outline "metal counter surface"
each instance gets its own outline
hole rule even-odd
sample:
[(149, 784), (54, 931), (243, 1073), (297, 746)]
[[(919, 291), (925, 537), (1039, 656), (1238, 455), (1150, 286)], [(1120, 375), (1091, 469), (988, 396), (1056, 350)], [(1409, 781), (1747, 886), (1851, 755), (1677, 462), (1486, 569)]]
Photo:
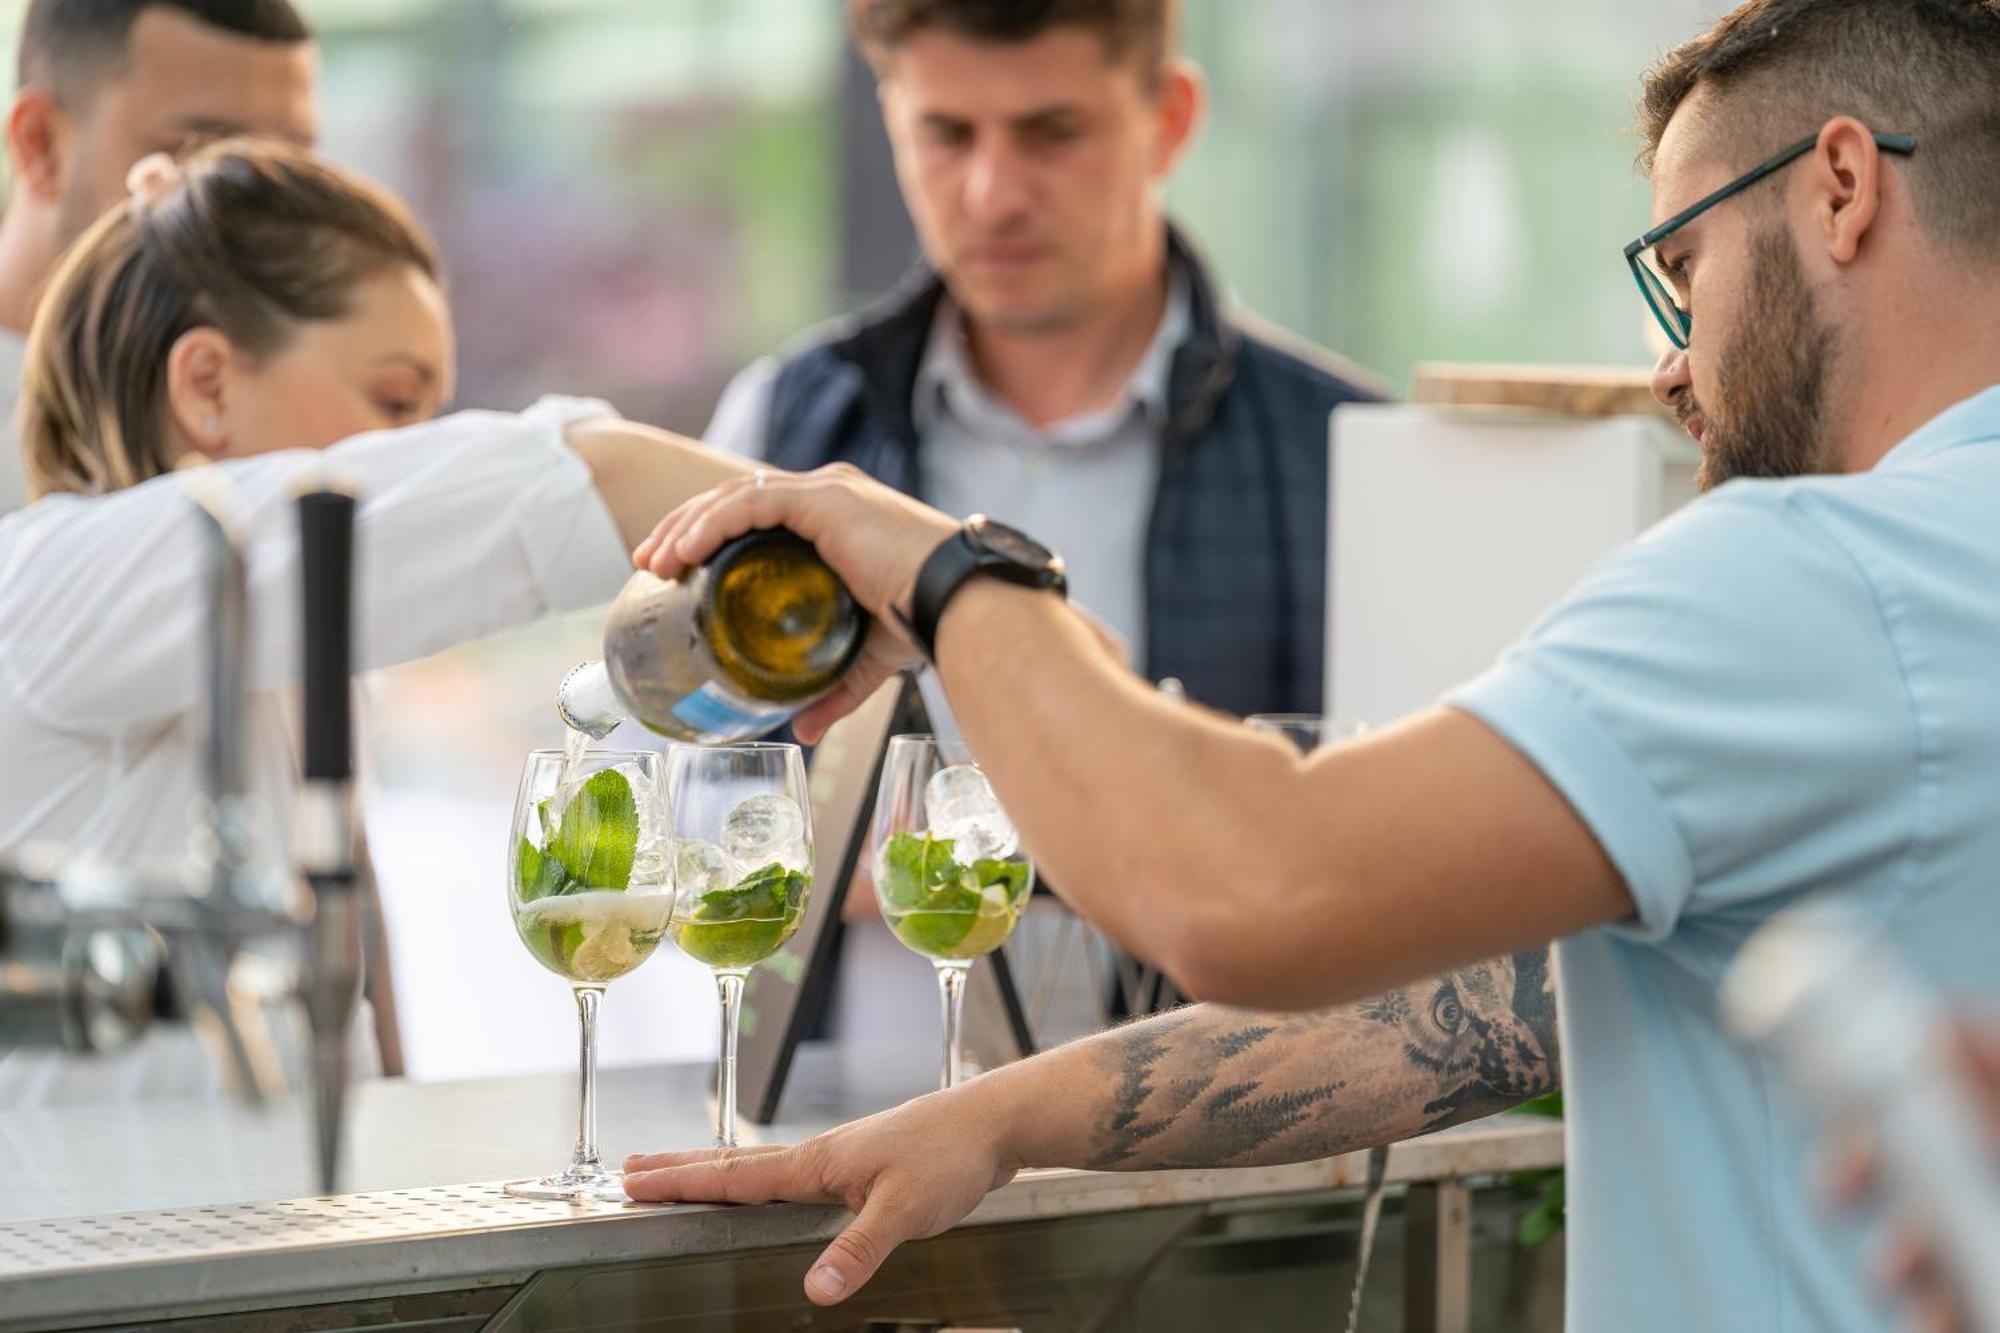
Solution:
[[(515, 1284), (545, 1269), (791, 1245), (828, 1238), (842, 1221), (837, 1210), (794, 1206), (735, 1208), (546, 1203), (507, 1197), (495, 1182), (560, 1166), (574, 1129), (574, 1080), (538, 1077), (453, 1084), (374, 1083), (357, 1090), (346, 1179), (357, 1194), (306, 1199), (310, 1152), (303, 1111), (289, 1106), (258, 1114), (223, 1105), (134, 1105), (0, 1114), (0, 1329), (22, 1329), (177, 1311), (247, 1309), (326, 1294)], [(963, 1226), (1191, 1203), (1214, 1204), (1356, 1187), (1366, 1171), (1364, 1154), (1286, 1167), (1140, 1173), (1030, 1172), (990, 1196)], [(632, 1151), (706, 1143), (709, 1135), (706, 1066), (605, 1071), (600, 1141), (608, 1162)], [(1396, 1146), (1388, 1160), (1391, 1181), (1435, 1180), (1547, 1166), (1561, 1161), (1561, 1126), (1535, 1118), (1504, 1117)], [(856, 1095), (833, 1062), (817, 1057), (798, 1073), (785, 1118), (762, 1137), (793, 1140), (897, 1099)]]

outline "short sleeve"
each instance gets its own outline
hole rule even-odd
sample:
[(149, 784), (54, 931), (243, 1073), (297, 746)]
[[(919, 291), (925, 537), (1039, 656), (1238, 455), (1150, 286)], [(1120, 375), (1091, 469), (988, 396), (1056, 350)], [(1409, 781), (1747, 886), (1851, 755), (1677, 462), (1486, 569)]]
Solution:
[(1684, 917), (1805, 890), (1875, 858), (1886, 866), (1909, 843), (1915, 820), (1917, 723), (1902, 664), (1875, 589), (1857, 562), (1776, 484), (1742, 482), (1707, 497), (1602, 564), (1489, 672), (1448, 695), (1445, 702), (1483, 720), (1540, 769), (1588, 826), (1627, 882), (1642, 938), (1663, 940)]
[(704, 442), (714, 450), (758, 460), (766, 455), (771, 402), (778, 371), (777, 360), (767, 357), (754, 362), (736, 375), (726, 387), (703, 435)]

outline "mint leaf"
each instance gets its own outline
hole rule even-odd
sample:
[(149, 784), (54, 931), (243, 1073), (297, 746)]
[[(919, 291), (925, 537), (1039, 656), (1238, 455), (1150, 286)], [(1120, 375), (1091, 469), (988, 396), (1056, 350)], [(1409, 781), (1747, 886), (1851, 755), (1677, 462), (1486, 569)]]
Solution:
[(954, 842), (906, 832), (892, 837), (882, 857), (880, 895), (890, 927), (913, 949), (933, 957), (952, 958), (990, 950), (1013, 924), (1014, 916), (994, 917), (982, 891), (998, 885), (1005, 889), (1009, 906), (1017, 912), (1030, 887), (1031, 871), (1026, 863), (983, 858), (966, 867), (954, 861)]
[(723, 922), (750, 919), (781, 920), (799, 910), (810, 881), (804, 872), (789, 870), (775, 862), (758, 870), (731, 888), (704, 893), (695, 914), (696, 921)]
[(521, 902), (527, 903), (545, 895), (540, 883), (545, 862), (542, 855), (525, 836), (520, 839), (517, 853), (516, 876), (517, 893)]
[(638, 815), (634, 796), (626, 776), (611, 768), (595, 773), (573, 797), (562, 814), (558, 831), (547, 850), (579, 888), (625, 890), (628, 886), (638, 839)]
[(560, 895), (575, 891), (577, 887), (568, 878), (561, 863), (535, 848), (527, 838), (522, 837), (517, 856), (517, 886), (520, 903), (526, 904), (543, 897)]
[(927, 895), (958, 875), (959, 869), (953, 858), (954, 844), (951, 840), (933, 839), (927, 834), (898, 833), (892, 837), (884, 853), (883, 881), (879, 888), (884, 900), (890, 907), (907, 910), (922, 905)]
[(981, 895), (962, 878), (955, 878), (924, 895), (920, 901), (903, 910), (890, 909), (884, 913), (893, 930), (912, 948), (931, 957), (948, 957), (958, 948), (977, 923)]
[(752, 873), (733, 887), (702, 893), (697, 906), (678, 927), (676, 941), (685, 953), (714, 967), (747, 967), (769, 957), (780, 948), (796, 926), (810, 882), (809, 874), (772, 863)]
[(1010, 900), (1018, 905), (1028, 890), (1030, 873), (1029, 866), (1024, 862), (982, 859), (975, 862), (972, 868), (975, 880), (981, 887), (1002, 884), (1007, 887)]

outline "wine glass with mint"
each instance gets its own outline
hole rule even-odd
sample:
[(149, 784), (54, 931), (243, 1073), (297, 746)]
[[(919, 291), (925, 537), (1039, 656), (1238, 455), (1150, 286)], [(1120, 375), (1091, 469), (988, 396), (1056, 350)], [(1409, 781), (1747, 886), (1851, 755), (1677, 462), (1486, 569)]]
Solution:
[(813, 841), (802, 752), (797, 745), (765, 742), (718, 745), (671, 745), (667, 751), (668, 788), (673, 810), (676, 898), (672, 936), (683, 953), (708, 966), (716, 979), (721, 1007), (721, 1036), (717, 1088), (716, 1145), (737, 1145), (737, 1045), (743, 989), (751, 968), (776, 954), (796, 932), (804, 916), (813, 878)]
[(538, 750), (527, 756), (515, 806), (506, 868), (509, 904), (516, 931), (535, 959), (570, 986), (578, 1011), (580, 1034), (580, 1084), (577, 1140), (569, 1167), (549, 1176), (505, 1184), (507, 1193), (534, 1198), (624, 1200), (620, 1176), (601, 1166), (596, 1143), (596, 1026), (605, 987), (648, 960), (668, 931), (673, 907), (670, 822), (667, 815), (662, 758), (658, 753)]
[(894, 736), (886, 751), (875, 805), (872, 872), (878, 902), (888, 926), (905, 946), (931, 961), (937, 976), (943, 1014), (943, 1088), (960, 1081), (962, 1012), (965, 985), (975, 961), (999, 947), (1013, 931), (1032, 891), (1033, 870), (1012, 824), (983, 773), (958, 742), (929, 735)]

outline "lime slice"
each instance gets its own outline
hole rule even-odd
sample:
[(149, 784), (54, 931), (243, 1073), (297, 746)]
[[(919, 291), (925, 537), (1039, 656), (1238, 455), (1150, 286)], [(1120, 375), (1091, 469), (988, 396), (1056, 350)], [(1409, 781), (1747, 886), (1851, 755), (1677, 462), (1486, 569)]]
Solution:
[(977, 920), (973, 913), (961, 911), (913, 911), (889, 916), (892, 928), (905, 945), (914, 951), (929, 957), (951, 959), (966, 956), (961, 951), (963, 942)]
[(783, 919), (770, 920), (756, 919), (718, 922), (689, 921), (680, 925), (676, 932), (676, 944), (689, 956), (712, 967), (734, 968), (751, 966), (771, 956), (786, 942), (796, 925), (799, 914), (794, 913)]
[[(955, 959), (969, 959), (989, 953), (999, 946), (1011, 933), (1018, 918), (1018, 911), (1008, 902), (997, 912), (987, 911), (990, 900), (982, 893), (982, 905), (972, 927), (948, 956)], [(1000, 891), (1004, 900), (1006, 895), (1004, 889)]]
[(571, 970), (577, 978), (586, 981), (608, 981), (623, 975), (642, 960), (634, 947), (630, 930), (622, 924), (612, 923), (586, 937), (571, 956)]

